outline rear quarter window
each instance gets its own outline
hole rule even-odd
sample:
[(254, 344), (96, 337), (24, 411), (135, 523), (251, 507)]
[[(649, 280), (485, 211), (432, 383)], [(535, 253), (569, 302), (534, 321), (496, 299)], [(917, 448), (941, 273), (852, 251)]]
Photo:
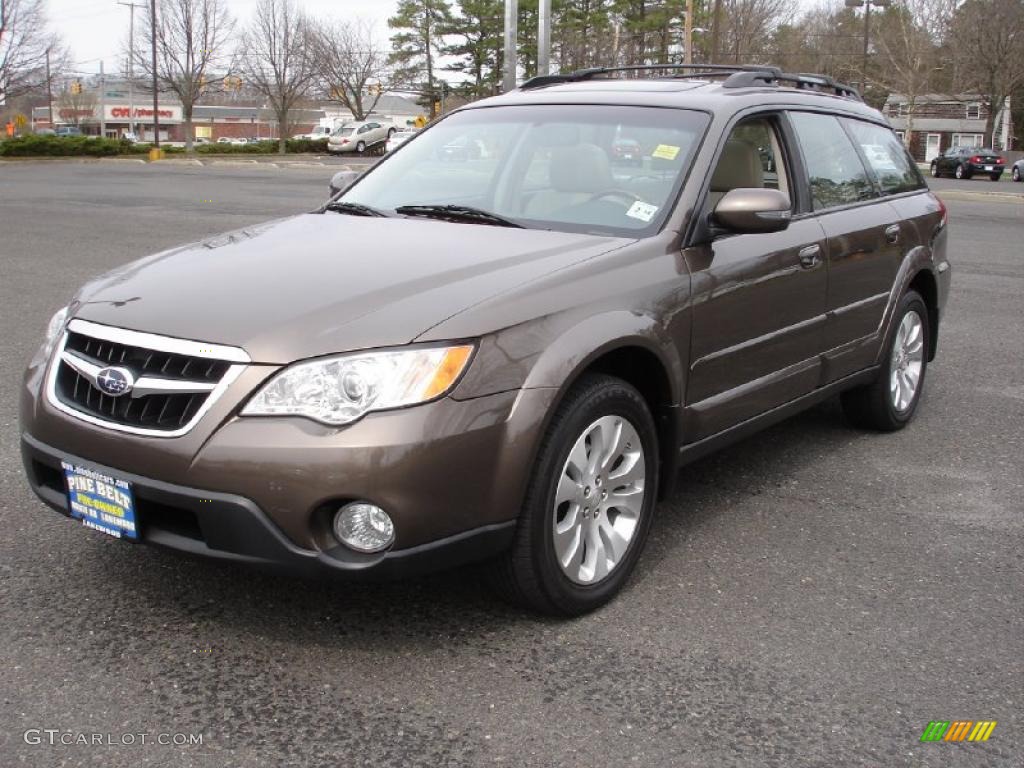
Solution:
[(878, 125), (850, 119), (844, 119), (845, 123), (874, 175), (879, 186), (884, 194), (896, 194), (925, 188), (924, 180), (903, 144), (891, 130)]

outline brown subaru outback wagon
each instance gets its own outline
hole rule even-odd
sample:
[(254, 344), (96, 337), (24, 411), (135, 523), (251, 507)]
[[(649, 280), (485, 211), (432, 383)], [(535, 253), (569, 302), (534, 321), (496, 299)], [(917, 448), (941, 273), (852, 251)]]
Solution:
[(650, 68), (652, 76), (622, 78), (620, 70), (593, 70), (533, 79), (514, 92), (473, 104), (439, 120), (341, 191), (322, 210), (245, 229), (139, 260), (87, 284), (55, 318), (25, 377), (21, 401), (23, 458), (29, 481), (44, 502), (106, 534), (235, 562), (278, 565), (320, 574), (392, 575), (489, 559), (495, 584), (511, 598), (541, 611), (575, 615), (601, 605), (621, 588), (641, 554), (656, 506), (686, 462), (838, 393), (852, 423), (875, 430), (899, 430), (916, 411), (949, 288), (945, 211), (882, 116), (845, 85), (766, 67), (697, 67)]

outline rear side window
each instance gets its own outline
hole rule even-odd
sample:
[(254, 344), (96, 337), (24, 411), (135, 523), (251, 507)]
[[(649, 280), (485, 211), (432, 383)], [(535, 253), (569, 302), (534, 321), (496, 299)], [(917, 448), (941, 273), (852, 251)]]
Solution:
[(845, 120), (856, 143), (860, 146), (863, 155), (874, 174), (883, 194), (895, 194), (924, 188), (924, 181), (902, 144), (892, 131), (881, 126), (856, 120)]
[(790, 117), (800, 145), (807, 171), (814, 210), (821, 210), (867, 200), (876, 196), (876, 191), (857, 152), (837, 118), (817, 113), (793, 112)]

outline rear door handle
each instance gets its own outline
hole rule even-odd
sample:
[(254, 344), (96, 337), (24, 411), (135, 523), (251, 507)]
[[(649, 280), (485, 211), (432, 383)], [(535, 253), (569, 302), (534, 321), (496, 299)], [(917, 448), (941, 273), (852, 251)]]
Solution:
[(886, 239), (889, 244), (895, 244), (898, 242), (900, 233), (900, 224), (892, 224), (885, 228), (885, 235)]
[(820, 245), (816, 243), (800, 249), (798, 255), (801, 267), (805, 269), (810, 269), (814, 267), (820, 262), (821, 254), (821, 249)]

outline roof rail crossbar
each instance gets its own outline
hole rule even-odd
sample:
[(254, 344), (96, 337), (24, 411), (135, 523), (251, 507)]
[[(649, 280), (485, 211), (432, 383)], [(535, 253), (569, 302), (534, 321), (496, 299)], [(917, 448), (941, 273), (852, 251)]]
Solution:
[(524, 90), (541, 87), (558, 83), (576, 82), (593, 79), (597, 76), (620, 72), (693, 70), (694, 72), (715, 73), (736, 73), (753, 72), (777, 75), (783, 74), (778, 67), (754, 65), (755, 66), (739, 65), (694, 64), (654, 64), (652, 65), (627, 65), (612, 67), (598, 67), (582, 69), (566, 74), (537, 76), (526, 81), (519, 87)]
[(751, 87), (761, 85), (776, 85), (781, 82), (792, 83), (797, 89), (812, 90), (823, 90), (831, 92), (838, 96), (863, 101), (860, 93), (851, 86), (839, 83), (827, 76), (822, 75), (802, 73), (798, 74), (787, 73), (777, 70), (771, 73), (763, 71), (750, 71), (738, 72), (723, 81), (722, 88), (736, 88)]

